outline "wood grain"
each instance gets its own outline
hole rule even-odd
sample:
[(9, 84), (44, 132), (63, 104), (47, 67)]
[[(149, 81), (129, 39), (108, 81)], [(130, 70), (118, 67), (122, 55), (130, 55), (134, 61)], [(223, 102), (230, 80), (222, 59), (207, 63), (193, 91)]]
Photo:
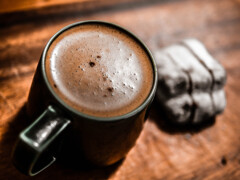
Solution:
[(161, 109), (154, 103), (143, 131), (135, 146), (129, 153), (125, 159), (117, 164), (106, 168), (97, 168), (71, 167), (62, 164), (56, 163), (40, 174), (32, 179), (112, 179), (116, 180), (123, 179), (192, 179), (196, 180), (201, 179), (223, 179), (240, 179), (240, 98), (239, 94), (240, 90), (240, 7), (239, 0), (193, 0), (169, 1), (164, 0), (135, 3), (130, 5), (112, 6), (112, 8), (98, 8), (87, 13), (77, 11), (80, 6), (68, 5), (72, 12), (68, 11), (65, 15), (63, 10), (59, 11), (53, 8), (39, 9), (35, 15), (35, 10), (30, 10), (23, 13), (11, 14), (11, 21), (7, 22), (7, 14), (1, 14), (0, 23), (5, 25), (0, 28), (0, 149), (0, 179), (31, 179), (16, 171), (11, 162), (11, 151), (18, 133), (29, 123), (26, 118), (24, 108), (34, 72), (42, 51), (50, 37), (66, 25), (77, 21), (93, 19), (108, 21), (122, 25), (136, 34), (154, 51), (165, 46), (187, 37), (195, 37), (202, 41), (214, 57), (220, 61), (227, 71), (227, 83), (225, 88), (227, 96), (227, 107), (222, 115), (216, 117), (215, 123), (194, 130), (173, 128), (163, 122), (164, 118), (161, 114)]
[(0, 12), (7, 12), (23, 10), (34, 9), (42, 7), (45, 7), (55, 5), (71, 3), (87, 1), (89, 0), (72, 0), (68, 1), (60, 0), (47, 0), (49, 1), (43, 0), (34, 0), (36, 1), (30, 0), (23, 0), (19, 1), (15, 0), (15, 1), (2, 0), (1, 2), (0, 0)]

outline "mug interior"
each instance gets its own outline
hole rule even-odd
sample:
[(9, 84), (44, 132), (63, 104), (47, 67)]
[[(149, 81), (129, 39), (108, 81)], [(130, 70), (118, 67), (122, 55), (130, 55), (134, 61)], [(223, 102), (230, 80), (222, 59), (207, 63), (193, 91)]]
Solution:
[[(149, 105), (154, 97), (156, 91), (157, 85), (157, 71), (155, 63), (150, 51), (149, 50), (143, 42), (133, 34), (127, 30), (115, 24), (102, 21), (81, 21), (83, 22), (78, 22), (67, 26), (62, 29), (55, 34), (49, 41), (44, 49), (41, 60), (41, 69), (43, 77), (48, 89), (56, 100), (58, 101), (58, 103), (69, 111), (74, 114), (91, 120), (102, 121), (117, 121), (131, 117), (140, 112), (147, 106)], [(83, 113), (75, 109), (62, 100), (53, 89), (47, 77), (45, 67), (46, 55), (50, 46), (59, 35), (68, 30), (74, 27), (83, 25), (84, 24), (101, 24), (115, 28), (116, 28), (132, 37), (144, 49), (151, 62), (152, 66), (153, 77), (153, 81), (151, 90), (147, 97), (143, 102), (142, 104), (132, 111), (126, 114), (120, 115), (121, 116), (107, 117), (101, 117), (93, 116), (86, 114)]]

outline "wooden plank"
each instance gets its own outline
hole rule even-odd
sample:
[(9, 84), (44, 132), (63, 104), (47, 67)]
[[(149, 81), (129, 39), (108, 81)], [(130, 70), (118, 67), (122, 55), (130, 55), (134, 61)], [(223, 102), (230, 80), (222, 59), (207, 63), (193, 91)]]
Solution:
[(87, 5), (91, 3), (98, 4), (98, 5), (101, 4), (110, 5), (108, 4), (115, 5), (123, 2), (138, 1), (138, 2), (142, 0), (122, 0), (121, 2), (114, 0), (110, 1), (106, 0), (68, 0), (69, 1), (61, 0), (20, 0), (22, 1), (15, 0), (13, 1), (4, 0), (0, 1), (0, 13), (7, 13), (11, 12), (24, 11), (35, 10), (41, 8), (45, 8), (57, 6), (67, 6), (71, 4), (75, 4), (75, 5), (79, 4), (83, 4)]
[(240, 179), (240, 110), (239, 91), (240, 65), (239, 61), (240, 57), (240, 7), (237, 0), (210, 0), (192, 0), (188, 1), (153, 2), (129, 7), (125, 6), (120, 8), (100, 10), (86, 14), (70, 13), (65, 17), (51, 11), (51, 18), (45, 19), (48, 10), (44, 10), (44, 15), (38, 14), (38, 21), (30, 18), (20, 23), (6, 24), (0, 30), (1, 41), (0, 46), (0, 170), (0, 179), (30, 179), (19, 173), (12, 165), (10, 159), (11, 151), (18, 133), (29, 123), (24, 114), (24, 105), (27, 99), (28, 93), (37, 62), (46, 43), (53, 34), (66, 25), (80, 20), (97, 19), (117, 23), (129, 29), (139, 36), (153, 51), (187, 37), (196, 37), (204, 43), (215, 58), (219, 60), (227, 70), (228, 76), (226, 87), (227, 107), (223, 114), (217, 117), (214, 124), (202, 129), (193, 131), (169, 127), (163, 123), (163, 119), (156, 103), (154, 104), (142, 133), (135, 146), (123, 161), (113, 166), (100, 169), (96, 168), (89, 169), (70, 167), (56, 163), (34, 179), (66, 179), (112, 179), (116, 180), (123, 179), (228, 179)]
[[(234, 4), (223, 1), (223, 5), (219, 2), (221, 8), (225, 7), (219, 11), (214, 10), (214, 4), (212, 8), (208, 7), (209, 11), (208, 15), (214, 12), (219, 12), (214, 16), (216, 19), (211, 20), (211, 25), (200, 24), (196, 23), (191, 26), (184, 31), (184, 26), (180, 23), (169, 24), (172, 29), (177, 29), (177, 32), (171, 32), (168, 26), (166, 30), (161, 27), (166, 27), (163, 20), (161, 18), (165, 12), (166, 7), (168, 7), (168, 13), (178, 8), (176, 7), (179, 3), (157, 6), (153, 8), (148, 8), (138, 9), (133, 12), (129, 10), (113, 13), (112, 17), (115, 19), (116, 23), (120, 23), (124, 22), (124, 26), (130, 29), (144, 40), (152, 50), (165, 46), (187, 37), (196, 37), (205, 43), (211, 52), (216, 51), (221, 52), (223, 48), (227, 49), (236, 48), (240, 46), (238, 39), (238, 35), (240, 30), (239, 23), (236, 23), (236, 27), (231, 25), (238, 20), (236, 16), (238, 11), (233, 8)], [(37, 61), (39, 58), (44, 46), (53, 34), (63, 27), (70, 23), (75, 22), (75, 19), (70, 21), (68, 19), (53, 24), (47, 21), (44, 25), (31, 22), (24, 26), (16, 26), (4, 29), (0, 31), (3, 36), (3, 42), (0, 46), (0, 51), (3, 51), (0, 55), (0, 69), (1, 79), (6, 78), (12, 74), (16, 73), (17, 66), (22, 63), (27, 64), (32, 60)], [(149, 14), (149, 19), (155, 19), (160, 21), (160, 25), (153, 21), (144, 22), (146, 25), (140, 28), (143, 17)], [(136, 14), (140, 18), (139, 22), (135, 22), (134, 27), (130, 27), (134, 23), (131, 21), (124, 21), (128, 18), (133, 19)], [(8, 72), (1, 72), (1, 67), (9, 66), (14, 63), (15, 68), (10, 69), (15, 72), (4, 69)], [(219, 18), (220, 14), (224, 10), (231, 13), (228, 15), (226, 20)], [(97, 17), (102, 20), (106, 20), (106, 15), (99, 14), (89, 17), (93, 19)], [(198, 13), (204, 8), (197, 3), (194, 10)], [(192, 19), (185, 18), (185, 24), (192, 24)], [(144, 29), (145, 26), (153, 28), (150, 35), (148, 29)], [(183, 8), (178, 14), (187, 11), (187, 8)], [(183, 22), (183, 19), (178, 18), (175, 22)], [(170, 13), (167, 19), (171, 19), (172, 15)], [(201, 21), (205, 22), (210, 20), (207, 18)], [(228, 38), (228, 34), (232, 34), (230, 35), (235, 38)], [(214, 46), (217, 42), (221, 47)], [(19, 70), (20, 75), (25, 70)], [(225, 25), (225, 29), (218, 28)], [(189, 14), (183, 16), (189, 17)], [(218, 40), (220, 36), (222, 40)], [(154, 13), (154, 18), (150, 16), (153, 15)], [(141, 28), (141, 31), (136, 30)], [(79, 20), (85, 20), (83, 18)]]
[[(14, 24), (24, 23), (30, 21), (36, 21), (40, 19), (56, 19), (57, 16), (60, 21), (59, 16), (61, 16), (61, 19), (64, 19), (75, 16), (84, 15), (95, 13), (101, 11), (108, 11), (119, 10), (127, 8), (136, 8), (136, 6), (144, 6), (150, 4), (162, 2), (168, 2), (168, 0), (147, 0), (149, 1), (141, 0), (123, 0), (119, 1), (117, 0), (79, 0), (61, 1), (63, 0), (58, 1), (54, 0), (46, 1), (39, 0), (35, 1), (29, 0), (18, 1), (18, 3), (13, 3), (9, 1), (4, 0), (0, 2), (1, 7), (0, 8), (0, 25), (2, 26)], [(40, 1), (42, 3), (34, 3)], [(26, 1), (29, 3), (24, 3)], [(177, 0), (170, 0), (175, 1)]]
[(51, 6), (55, 5), (71, 3), (79, 2), (90, 1), (88, 0), (73, 0), (67, 1), (61, 0), (55, 1), (57, 0), (47, 0), (49, 1), (42, 0), (38, 0), (32, 1), (34, 0), (29, 0), (13, 1), (4, 0), (0, 1), (0, 13), (4, 13), (14, 11), (25, 10), (32, 9), (36, 9), (42, 7)]

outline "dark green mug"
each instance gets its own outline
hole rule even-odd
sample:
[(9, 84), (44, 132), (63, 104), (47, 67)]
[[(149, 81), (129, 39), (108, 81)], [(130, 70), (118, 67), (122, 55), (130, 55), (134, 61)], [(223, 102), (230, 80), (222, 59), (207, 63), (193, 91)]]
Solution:
[[(157, 70), (152, 55), (146, 46), (134, 35), (120, 26), (110, 23), (99, 21), (85, 21), (69, 25), (58, 32), (50, 39), (43, 52), (33, 80), (27, 104), (27, 110), (28, 114), (34, 122), (19, 134), (18, 140), (14, 148), (12, 159), (15, 167), (25, 174), (32, 176), (40, 172), (53, 163), (56, 159), (56, 155), (63, 146), (66, 149), (70, 149), (69, 153), (73, 153), (73, 157), (83, 156), (87, 161), (96, 165), (103, 166), (110, 165), (124, 158), (127, 153), (134, 145), (143, 127), (150, 105), (154, 98), (157, 86)], [(84, 24), (90, 24), (92, 23), (98, 23), (118, 29), (135, 39), (145, 51), (151, 62), (152, 67), (153, 79), (152, 87), (149, 94), (142, 104), (132, 111), (123, 115), (111, 117), (97, 117), (88, 115), (78, 111), (67, 104), (55, 93), (47, 78), (45, 68), (46, 53), (50, 46), (59, 35), (73, 27), (80, 26)], [(64, 137), (69, 139), (67, 145), (63, 141)]]

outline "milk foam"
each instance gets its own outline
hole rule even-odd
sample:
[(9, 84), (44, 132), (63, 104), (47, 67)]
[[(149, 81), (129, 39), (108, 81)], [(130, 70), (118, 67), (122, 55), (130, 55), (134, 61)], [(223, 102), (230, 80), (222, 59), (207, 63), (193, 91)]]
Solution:
[(138, 42), (126, 33), (117, 29), (103, 25), (97, 24), (89, 24), (75, 27), (63, 32), (52, 44), (47, 52), (46, 67), (47, 76), (55, 92), (69, 105), (79, 111), (93, 116), (108, 117), (118, 116), (130, 112), (142, 104), (147, 97), (151, 90), (153, 82), (152, 64), (146, 52)]

